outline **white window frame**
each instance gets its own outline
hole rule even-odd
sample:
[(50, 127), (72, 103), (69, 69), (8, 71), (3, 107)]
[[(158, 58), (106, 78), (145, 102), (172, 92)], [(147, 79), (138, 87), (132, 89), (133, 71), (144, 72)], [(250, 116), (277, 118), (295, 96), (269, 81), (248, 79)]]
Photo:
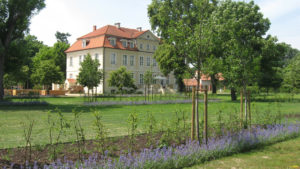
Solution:
[(157, 63), (155, 59), (153, 57), (153, 66), (156, 67), (157, 65)]
[(149, 52), (150, 48), (150, 45), (148, 43), (147, 45), (147, 49)]
[(70, 59), (70, 61), (69, 64), (71, 68), (73, 65), (73, 57), (71, 56)]
[(150, 56), (147, 56), (146, 61), (146, 66), (151, 66), (151, 60)]
[(83, 62), (82, 61), (82, 55), (80, 55), (79, 58), (79, 63)]
[(97, 59), (99, 62), (99, 56), (97, 52), (95, 55), (95, 61)]
[(116, 65), (116, 53), (111, 53), (110, 57), (110, 61), (111, 65)]
[(136, 56), (132, 55), (130, 57), (130, 66), (134, 66), (134, 61), (135, 63), (134, 59), (135, 61), (135, 57)]
[(139, 78), (139, 82), (141, 85), (144, 84), (144, 78), (143, 74), (140, 74)]
[(142, 43), (139, 45), (141, 50), (142, 48), (143, 50), (143, 44)]
[(116, 39), (114, 38), (109, 38), (110, 45), (115, 46), (116, 46)]
[(130, 48), (134, 48), (134, 43), (132, 42), (130, 42)]
[(123, 47), (126, 48), (128, 47), (128, 43), (127, 40), (123, 40), (125, 39), (121, 40), (122, 44)]
[(123, 55), (123, 65), (126, 66), (127, 66), (128, 60), (128, 59), (127, 55)]
[(141, 67), (144, 66), (144, 57), (142, 56), (139, 57), (139, 63), (141, 64), (139, 64)]

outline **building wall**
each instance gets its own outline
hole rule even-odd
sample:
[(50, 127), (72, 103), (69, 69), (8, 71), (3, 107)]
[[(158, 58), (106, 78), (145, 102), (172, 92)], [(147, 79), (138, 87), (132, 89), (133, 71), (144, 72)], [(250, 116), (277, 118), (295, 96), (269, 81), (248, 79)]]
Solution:
[[(67, 79), (76, 79), (79, 73), (80, 64), (79, 61), (80, 56), (84, 56), (90, 53), (94, 60), (96, 52), (99, 56), (100, 65), (99, 69), (103, 69), (104, 73), (104, 80), (97, 88), (97, 93), (111, 93), (112, 90), (116, 90), (116, 88), (110, 87), (108, 84), (108, 80), (111, 72), (117, 70), (122, 66), (126, 66), (127, 70), (133, 73), (133, 77), (138, 88), (138, 90), (143, 91), (143, 86), (140, 82), (140, 74), (144, 75), (147, 70), (151, 70), (155, 76), (163, 76), (160, 71), (158, 63), (156, 61), (156, 66), (152, 64), (155, 62), (153, 60), (153, 55), (159, 44), (159, 40), (150, 32), (147, 32), (137, 38), (136, 40), (136, 44), (139, 51), (134, 51), (117, 49), (109, 48), (101, 48), (85, 50), (67, 53)], [(172, 88), (176, 88), (174, 74), (170, 74), (168, 78), (168, 85), (166, 83), (167, 80), (164, 80), (164, 86), (170, 86)], [(111, 63), (111, 57), (113, 53), (116, 58), (116, 63), (114, 64)], [(161, 81), (156, 79), (156, 88), (161, 87)], [(125, 54), (127, 57), (127, 66), (123, 62), (123, 57)], [(134, 63), (132, 66), (130, 63), (130, 57), (134, 55)], [(143, 66), (140, 65), (140, 59), (141, 55), (143, 58)], [(150, 58), (150, 65), (147, 65), (147, 58)], [(72, 57), (72, 67), (70, 64), (70, 60)], [(139, 45), (142, 44), (142, 47)]]
[[(97, 49), (93, 49), (78, 51), (67, 53), (67, 64), (66, 73), (67, 79), (76, 79), (79, 73), (80, 65), (80, 55), (81, 57), (81, 61), (83, 61), (84, 57), (82, 56), (86, 55), (87, 57), (88, 53), (91, 55), (92, 59), (95, 59), (96, 54), (98, 54), (99, 61), (100, 65), (99, 69), (103, 69), (103, 48), (95, 48)], [(101, 82), (97, 88), (97, 93), (103, 93), (103, 86)], [(68, 84), (67, 80), (66, 81), (67, 85), (67, 89), (69, 87)], [(85, 88), (86, 93), (87, 92), (87, 88)], [(71, 57), (72, 59), (72, 66), (71, 63)], [(94, 90), (96, 90), (95, 88)]]

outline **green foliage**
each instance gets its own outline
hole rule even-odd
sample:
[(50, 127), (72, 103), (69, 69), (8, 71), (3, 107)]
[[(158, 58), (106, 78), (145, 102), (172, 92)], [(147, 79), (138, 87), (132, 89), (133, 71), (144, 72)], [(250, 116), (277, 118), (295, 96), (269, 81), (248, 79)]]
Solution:
[[(35, 125), (35, 120), (31, 119), (28, 115), (27, 117), (26, 116), (27, 120), (28, 121), (21, 122), (21, 123), (23, 130), (23, 135), (25, 143), (25, 157), (24, 161), (26, 162), (28, 159), (29, 163), (31, 161), (32, 153), (32, 134), (34, 123)], [(29, 157), (29, 159), (26, 158)], [(29, 153), (28, 151), (29, 148)]]
[(28, 31), (30, 20), (34, 14), (38, 13), (42, 9), (45, 7), (44, 0), (1, 0), (0, 3), (0, 100), (2, 100), (4, 95), (3, 84), (4, 68), (8, 66), (9, 61), (5, 61), (12, 56), (9, 53), (11, 47), (14, 42), (18, 40), (23, 38), (25, 32)]
[(147, 113), (145, 120), (145, 130), (147, 134), (147, 144), (150, 145), (148, 146), (153, 145), (154, 141), (155, 141), (154, 138), (154, 132), (157, 126), (157, 122), (153, 114), (154, 113), (148, 112)]
[(80, 117), (81, 113), (76, 111), (77, 110), (73, 110), (74, 119), (73, 117), (74, 130), (76, 137), (76, 141), (75, 139), (77, 146), (78, 159), (82, 160), (83, 158), (83, 153), (85, 153), (85, 143), (86, 139), (85, 135), (84, 130), (80, 121)]
[(281, 69), (283, 67), (284, 63), (284, 53), (285, 55), (287, 49), (286, 48), (283, 43), (277, 43), (277, 38), (269, 36), (267, 36), (263, 41), (262, 54), (261, 52), (262, 57), (260, 63), (260, 75), (259, 73), (258, 83), (259, 87), (267, 88), (268, 89), (270, 88), (277, 89), (280, 87), (283, 80)]
[(72, 36), (68, 33), (65, 33), (57, 31), (55, 34), (55, 36), (58, 42), (63, 42), (67, 44), (69, 44), (68, 39), (68, 37)]
[(85, 57), (84, 61), (80, 64), (81, 66), (79, 70), (80, 71), (78, 76), (77, 79), (78, 83), (83, 86), (86, 87), (88, 87), (88, 89), (92, 89), (94, 87), (98, 86), (99, 83), (103, 76), (103, 74), (101, 70), (99, 70), (99, 68), (100, 64), (98, 60), (94, 60), (92, 59), (90, 54), (88, 54), (87, 57)]
[(138, 117), (137, 112), (136, 114), (135, 112), (130, 114), (127, 121), (128, 127), (129, 144), (129, 149), (132, 150), (136, 142), (137, 131), (138, 123)]
[(97, 146), (97, 151), (102, 153), (103, 156), (107, 147), (105, 147), (105, 145), (107, 142), (107, 132), (105, 127), (103, 123), (103, 118), (100, 112), (100, 111), (95, 110), (93, 111), (93, 115), (95, 118), (94, 124), (96, 135), (96, 139), (98, 147)]
[(55, 160), (57, 159), (57, 155), (59, 152), (58, 148), (60, 143), (61, 137), (65, 135), (65, 130), (68, 128), (70, 128), (70, 124), (63, 115), (61, 111), (62, 110), (60, 110), (56, 108), (54, 111), (54, 112), (49, 111), (48, 114), (47, 119), (49, 130), (49, 142), (51, 150), (49, 153), (50, 157), (50, 159)]
[(31, 76), (32, 81), (36, 83), (34, 84), (46, 85), (47, 87), (51, 87), (52, 83), (58, 83), (58, 84), (62, 83), (63, 79), (63, 74), (60, 69), (58, 65), (57, 67), (55, 63), (53, 60), (43, 60), (38, 63), (40, 64), (35, 64), (35, 66), (33, 72)]
[(300, 54), (299, 54), (293, 58), (290, 63), (290, 64), (286, 65), (288, 66), (284, 68), (283, 72), (284, 78), (283, 87), (288, 90), (292, 92), (299, 92), (300, 90)]
[(125, 88), (129, 88), (136, 89), (133, 78), (131, 77), (130, 72), (127, 71), (126, 67), (122, 66), (119, 69), (110, 73), (110, 76), (108, 80), (109, 86), (116, 87), (117, 87), (119, 92), (123, 93), (124, 89)]
[(218, 9), (214, 11), (212, 15), (213, 21), (216, 25), (216, 32), (222, 42), (223, 40), (222, 47), (225, 50), (223, 54), (224, 58), (223, 60), (224, 66), (224, 70), (223, 70), (225, 79), (229, 82), (231, 86), (236, 86), (245, 88), (248, 85), (254, 82), (256, 78), (259, 71), (260, 55), (260, 51), (262, 47), (262, 43), (263, 37), (269, 28), (270, 23), (268, 19), (263, 18), (263, 14), (259, 11), (259, 7), (252, 1), (248, 3), (246, 2), (237, 2), (228, 0), (223, 2), (222, 2)]

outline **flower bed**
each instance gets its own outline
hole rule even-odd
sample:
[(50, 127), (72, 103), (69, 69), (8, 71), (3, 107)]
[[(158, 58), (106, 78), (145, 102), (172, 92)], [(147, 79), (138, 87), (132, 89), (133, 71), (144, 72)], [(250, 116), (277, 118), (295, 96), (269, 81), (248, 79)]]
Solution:
[[(80, 163), (76, 163), (64, 160), (64, 163), (58, 160), (58, 161), (49, 165), (45, 165), (44, 168), (103, 168), (107, 169), (116, 168), (165, 168), (181, 168), (190, 166), (210, 160), (255, 148), (260, 146), (264, 146), (291, 138), (299, 136), (300, 127), (300, 123), (293, 124), (270, 125), (265, 128), (259, 127), (253, 128), (250, 130), (243, 130), (234, 134), (227, 133), (218, 139), (210, 138), (207, 145), (203, 144), (199, 144), (195, 141), (190, 141), (185, 144), (179, 146), (175, 146), (153, 149), (144, 149), (140, 154), (130, 154), (122, 155), (117, 159), (112, 159), (106, 156), (102, 156), (94, 155)], [(36, 163), (34, 167), (38, 167)]]

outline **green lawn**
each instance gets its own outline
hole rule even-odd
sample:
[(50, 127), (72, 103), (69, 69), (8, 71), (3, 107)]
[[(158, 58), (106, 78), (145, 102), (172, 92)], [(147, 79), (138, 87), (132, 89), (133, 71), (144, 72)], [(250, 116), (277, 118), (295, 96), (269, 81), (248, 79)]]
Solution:
[[(157, 128), (165, 127), (168, 121), (174, 120), (174, 112), (179, 109), (185, 111), (189, 123), (189, 119), (191, 112), (191, 104), (178, 104), (156, 105), (136, 105), (127, 106), (123, 105), (103, 106), (83, 106), (82, 104), (83, 98), (61, 98), (42, 98), (42, 100), (46, 101), (50, 104), (47, 106), (0, 106), (0, 148), (4, 148), (24, 146), (23, 129), (21, 122), (26, 122), (27, 116), (35, 120), (35, 124), (33, 128), (33, 144), (48, 144), (48, 139), (47, 112), (56, 108), (60, 109), (65, 117), (72, 122), (73, 116), (72, 110), (74, 110), (82, 112), (81, 120), (87, 139), (93, 139), (95, 136), (93, 123), (94, 119), (91, 109), (96, 109), (101, 111), (105, 124), (108, 129), (109, 136), (118, 136), (127, 134), (127, 119), (130, 113), (137, 112), (139, 119), (139, 124), (138, 129), (141, 133), (143, 130), (145, 116), (147, 112), (152, 112), (157, 120)], [(221, 101), (217, 103), (208, 103), (209, 122), (209, 126), (214, 126), (217, 120), (217, 112), (222, 110), (222, 118), (226, 118), (230, 112), (238, 112), (239, 108), (239, 101), (231, 102), (229, 95), (218, 95), (213, 97), (221, 99)], [(252, 108), (259, 112), (266, 111), (270, 111), (270, 114), (280, 111), (284, 114), (292, 114), (296, 113), (300, 114), (300, 105), (298, 101), (294, 102), (280, 102), (280, 109), (277, 103), (269, 102), (255, 102)], [(75, 137), (72, 127), (63, 139), (63, 141), (73, 141)], [(203, 104), (200, 103), (200, 113), (203, 109)], [(255, 114), (253, 114), (253, 119), (260, 119), (259, 115), (255, 118)]]
[(194, 166), (188, 169), (285, 169), (300, 168), (300, 138), (295, 138), (297, 139), (290, 140), (265, 147), (260, 149), (256, 149), (249, 152), (242, 153), (227, 157), (216, 160), (210, 161), (200, 165)]

